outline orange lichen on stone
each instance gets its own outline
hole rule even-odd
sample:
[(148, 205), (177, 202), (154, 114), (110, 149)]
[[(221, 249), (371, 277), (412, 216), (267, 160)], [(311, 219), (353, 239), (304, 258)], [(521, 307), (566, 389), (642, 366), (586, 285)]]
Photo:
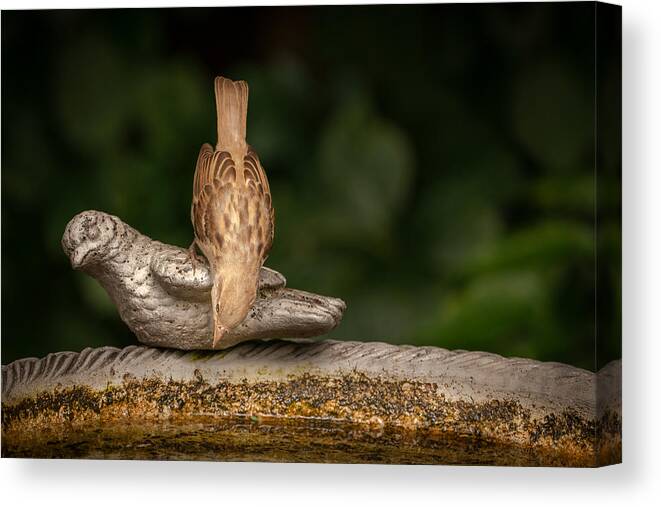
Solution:
[[(106, 389), (96, 391), (82, 386), (44, 392), (13, 405), (3, 406), (3, 456), (24, 456), (46, 451), (48, 444), (63, 457), (77, 455), (68, 447), (73, 434), (84, 435), (94, 428), (96, 441), (80, 440), (92, 455), (108, 445), (120, 445), (113, 438), (141, 440), (148, 429), (166, 423), (171, 430), (168, 438), (154, 437), (145, 444), (157, 453), (159, 442), (166, 446), (161, 455), (167, 459), (172, 445), (187, 440), (191, 425), (224, 427), (224, 433), (246, 429), (247, 422), (274, 428), (284, 435), (294, 427), (297, 437), (291, 440), (291, 446), (303, 445), (319, 425), (324, 426), (327, 445), (350, 430), (354, 444), (367, 441), (381, 451), (379, 462), (401, 462), (400, 452), (388, 446), (412, 439), (420, 453), (418, 462), (454, 462), (441, 451), (452, 440), (453, 456), (457, 456), (459, 442), (466, 450), (481, 445), (515, 452), (518, 457), (513, 464), (592, 466), (595, 458), (595, 424), (569, 412), (537, 420), (516, 401), (492, 400), (483, 404), (447, 400), (433, 383), (372, 378), (358, 372), (341, 377), (329, 378), (306, 374), (290, 377), (287, 381), (225, 382), (210, 384), (200, 377), (188, 382), (164, 381), (158, 378), (125, 379), (121, 385), (109, 385)], [(251, 430), (248, 434), (248, 446), (264, 439)], [(277, 460), (290, 461), (293, 457), (284, 454), (283, 436)], [(319, 455), (318, 461), (333, 461), (332, 457)], [(219, 437), (213, 432), (205, 432), (209, 439)], [(140, 457), (129, 450), (127, 457)], [(346, 445), (346, 441), (335, 441), (335, 445)], [(92, 449), (94, 441), (101, 447), (96, 450)], [(229, 457), (221, 453), (215, 459)], [(272, 457), (266, 450), (265, 459)]]

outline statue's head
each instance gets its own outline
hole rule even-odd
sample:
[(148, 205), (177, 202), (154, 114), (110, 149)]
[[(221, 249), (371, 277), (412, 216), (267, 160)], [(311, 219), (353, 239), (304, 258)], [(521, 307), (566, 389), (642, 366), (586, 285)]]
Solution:
[(84, 211), (75, 216), (67, 225), (62, 238), (62, 246), (65, 252), (69, 257), (73, 268), (80, 269), (103, 262), (116, 254), (120, 245), (126, 236), (126, 226), (116, 217), (103, 212), (95, 211)]

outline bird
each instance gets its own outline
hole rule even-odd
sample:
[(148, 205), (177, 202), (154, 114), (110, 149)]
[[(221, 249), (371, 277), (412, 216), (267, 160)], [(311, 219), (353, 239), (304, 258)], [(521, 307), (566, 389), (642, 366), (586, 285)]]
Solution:
[[(74, 269), (80, 270), (96, 279), (106, 291), (117, 308), (120, 316), (142, 344), (153, 346), (189, 350), (212, 350), (213, 318), (211, 307), (211, 295), (214, 278), (205, 260), (200, 260), (194, 272), (188, 250), (154, 240), (136, 230), (115, 216), (101, 211), (89, 210), (75, 215), (66, 226), (61, 242), (64, 251)], [(224, 349), (241, 342), (258, 339), (291, 338), (306, 338), (327, 334), (339, 324), (346, 306), (341, 299), (323, 296), (286, 287), (284, 275), (263, 266), (258, 273), (258, 288), (256, 300), (249, 313), (241, 323), (229, 331), (216, 348)]]
[(188, 251), (194, 266), (198, 263), (197, 246), (207, 260), (213, 275), (211, 298), (214, 325), (212, 345), (214, 349), (227, 333), (243, 321), (255, 301), (260, 270), (269, 253), (274, 238), (274, 212), (268, 179), (256, 152), (246, 141), (247, 110), (249, 89), (246, 81), (235, 81), (219, 76), (214, 80), (216, 106), (217, 138), (215, 149), (206, 142), (200, 149), (195, 168), (191, 209), (191, 219), (195, 237)]

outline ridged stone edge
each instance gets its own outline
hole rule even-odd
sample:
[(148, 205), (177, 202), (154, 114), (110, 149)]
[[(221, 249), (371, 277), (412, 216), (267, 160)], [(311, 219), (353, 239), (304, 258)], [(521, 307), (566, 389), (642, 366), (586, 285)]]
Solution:
[[(2, 367), (2, 403), (11, 405), (42, 392), (76, 385), (97, 389), (122, 383), (127, 377), (187, 381), (201, 375), (209, 381), (279, 381), (304, 373), (335, 377), (360, 372), (370, 377), (431, 382), (438, 386), (439, 392), (451, 400), (486, 401), (496, 398), (518, 401), (522, 406), (537, 412), (572, 410), (589, 420), (597, 420), (606, 409), (621, 415), (621, 360), (611, 362), (597, 374), (561, 363), (538, 361), (520, 358), (507, 358), (488, 352), (451, 351), (435, 347), (399, 346), (376, 342), (279, 340), (270, 342), (248, 342), (228, 350), (216, 352), (184, 351), (133, 346), (122, 349), (108, 347), (50, 354), (42, 359), (32, 358), (21, 359)], [(599, 383), (599, 403), (597, 403), (597, 383)]]

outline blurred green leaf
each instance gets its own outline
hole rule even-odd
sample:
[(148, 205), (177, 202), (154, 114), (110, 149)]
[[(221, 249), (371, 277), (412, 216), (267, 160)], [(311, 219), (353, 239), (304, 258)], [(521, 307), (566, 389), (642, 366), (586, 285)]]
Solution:
[(549, 337), (552, 327), (552, 321), (546, 311), (548, 303), (548, 288), (541, 276), (533, 271), (509, 271), (477, 279), (465, 289), (447, 297), (443, 302), (438, 320), (426, 330), (421, 332), (420, 339), (426, 343), (435, 343), (448, 348), (464, 348), (470, 350), (485, 350), (526, 357), (537, 357), (539, 353), (538, 344)]
[(404, 134), (395, 126), (374, 114), (366, 97), (357, 96), (340, 106), (330, 121), (320, 140), (320, 170), (331, 199), (327, 213), (330, 219), (329, 226), (338, 237), (361, 242), (379, 240), (387, 234), (407, 195), (414, 170), (411, 148)]
[(542, 207), (567, 213), (578, 212), (593, 214), (594, 212), (596, 188), (594, 174), (585, 174), (551, 177), (540, 179), (532, 189), (531, 195), (536, 202)]
[(466, 260), (475, 256), (498, 239), (503, 232), (503, 220), (499, 212), (503, 205), (518, 195), (522, 186), (518, 163), (515, 158), (492, 139), (479, 150), (466, 152), (460, 167), (450, 168), (448, 174), (441, 174), (431, 185), (422, 189), (418, 204), (417, 230), (420, 237), (430, 242), (429, 259), (433, 269), (441, 273), (454, 271), (463, 267)]
[[(66, 47), (59, 56), (56, 86), (57, 113), (63, 133), (67, 136), (71, 144), (92, 158), (107, 156), (108, 152), (121, 138), (126, 117), (134, 106), (134, 90), (126, 85), (136, 82), (124, 79), (129, 71), (126, 67), (126, 62), (112, 45), (99, 34), (87, 36), (77, 44)], [(123, 82), (123, 86), (116, 85)]]
[(520, 77), (514, 88), (513, 118), (514, 130), (519, 139), (546, 171), (568, 171), (580, 165), (583, 156), (592, 162), (594, 149), (593, 140), (594, 132), (593, 125), (594, 115), (592, 97), (588, 94), (593, 90), (582, 83), (569, 67), (561, 63), (544, 62), (527, 69)]
[(474, 258), (466, 260), (466, 265), (463, 271), (463, 276), (476, 276), (500, 270), (526, 268), (532, 268), (537, 269), (541, 272), (555, 266), (569, 266), (578, 261), (594, 258), (594, 233), (591, 227), (577, 222), (560, 222), (548, 220), (535, 225), (519, 230), (481, 250)]

